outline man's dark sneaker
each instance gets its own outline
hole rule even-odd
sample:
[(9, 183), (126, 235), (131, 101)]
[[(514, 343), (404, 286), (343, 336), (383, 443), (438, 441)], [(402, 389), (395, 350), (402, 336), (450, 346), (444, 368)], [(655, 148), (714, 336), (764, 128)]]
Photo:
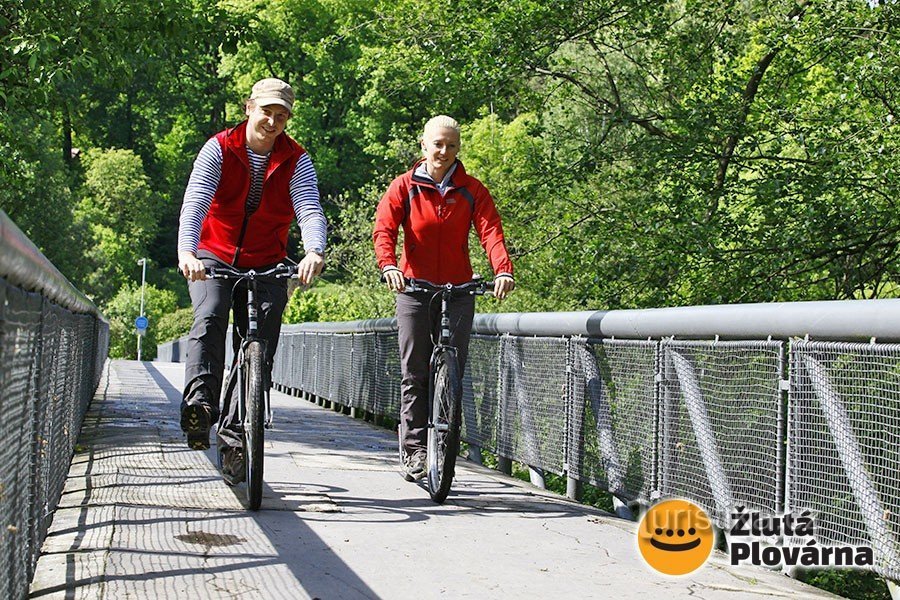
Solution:
[(422, 449), (418, 449), (409, 454), (404, 451), (403, 458), (401, 466), (403, 475), (406, 480), (411, 482), (420, 480), (426, 476), (426, 452)]
[(207, 406), (196, 400), (191, 400), (184, 407), (181, 414), (181, 428), (187, 435), (187, 442), (189, 448), (197, 450), (205, 450), (210, 447), (209, 438), (209, 434), (211, 423), (210, 414), (210, 410)]
[(226, 484), (233, 486), (245, 481), (246, 477), (244, 451), (241, 447), (226, 447), (222, 449), (222, 472), (223, 478)]

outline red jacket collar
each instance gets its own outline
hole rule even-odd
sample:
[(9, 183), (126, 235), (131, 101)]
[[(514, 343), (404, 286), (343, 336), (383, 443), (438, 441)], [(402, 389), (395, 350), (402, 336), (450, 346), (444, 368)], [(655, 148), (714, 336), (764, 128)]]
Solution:
[[(466, 174), (463, 164), (458, 158), (456, 164), (456, 168), (454, 172), (451, 176), (449, 188), (452, 189), (463, 187), (463, 181), (465, 180)], [(412, 181), (417, 184), (421, 185), (425, 185), (436, 188), (436, 183), (429, 178), (428, 180), (416, 175), (416, 171), (421, 164), (425, 162), (424, 157), (415, 162), (410, 172)]]

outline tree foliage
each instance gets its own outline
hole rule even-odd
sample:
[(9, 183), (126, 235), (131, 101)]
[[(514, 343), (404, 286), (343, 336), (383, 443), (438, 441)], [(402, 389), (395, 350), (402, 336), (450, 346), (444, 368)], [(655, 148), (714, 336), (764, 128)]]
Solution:
[[(180, 203), (193, 160), (208, 136), (243, 119), (243, 102), (256, 78), (278, 75), (294, 85), (298, 99), (288, 130), (312, 155), (331, 226), (325, 284), (294, 295), (284, 316), (287, 321), (356, 319), (391, 315), (391, 297), (380, 287), (370, 238), (375, 206), (391, 179), (407, 169), (419, 154), (417, 139), (424, 122), (435, 113), (451, 114), (463, 124), (462, 157), (468, 171), (486, 182), (502, 214), (520, 288), (502, 305), (479, 299), (481, 311), (633, 308), (693, 304), (894, 296), (900, 281), (900, 156), (897, 124), (900, 107), (900, 39), (897, 2), (888, 0), (732, 0), (653, 2), (646, 0), (457, 0), (444, 4), (414, 0), (223, 0), (212, 3), (195, 0), (30, 0), (0, 4), (0, 205), (70, 279), (103, 306), (112, 322), (114, 356), (133, 356), (137, 258), (150, 258), (151, 336), (182, 333), (189, 319), (187, 287), (173, 268)], [(470, 241), (477, 272), (490, 274), (474, 235)], [(296, 258), (299, 242), (294, 232), (290, 250)], [(156, 351), (149, 336), (144, 349)]]
[(358, 320), (393, 316), (393, 305), (391, 294), (385, 290), (373, 294), (371, 289), (352, 285), (341, 285), (325, 283), (319, 283), (309, 289), (296, 291), (291, 297), (283, 315), (283, 323), (326, 322)]
[[(137, 339), (134, 319), (140, 314), (141, 296), (141, 285), (125, 284), (111, 300), (101, 307), (110, 324), (110, 345), (109, 354), (111, 358), (137, 359)], [(150, 322), (146, 334), (142, 340), (142, 360), (151, 360), (156, 357), (157, 344), (166, 341), (161, 337), (160, 324), (165, 316), (173, 313), (177, 306), (175, 293), (169, 290), (161, 290), (152, 285), (147, 285), (144, 291), (144, 313)]]
[[(458, 0), (450, 7), (417, 0), (298, 0), (261, 4), (250, 0), (105, 2), (37, 0), (0, 7), (0, 204), (67, 276), (103, 304), (140, 275), (134, 260), (150, 258), (149, 282), (175, 292), (180, 306), (188, 303), (186, 288), (173, 270), (179, 208), (192, 161), (208, 136), (243, 119), (243, 101), (256, 78), (280, 76), (294, 84), (298, 99), (288, 130), (312, 155), (331, 227), (327, 276), (378, 314), (389, 304), (379, 288), (370, 238), (374, 209), (389, 181), (416, 160), (421, 126), (434, 113), (450, 113), (464, 124), (461, 160), (488, 185), (501, 211), (520, 286), (502, 310), (539, 310), (663, 306), (680, 304), (893, 296), (898, 277), (898, 184), (897, 130), (900, 53), (896, 2), (782, 0), (735, 2), (649, 2), (645, 0)], [(296, 315), (355, 315), (357, 308), (325, 307), (332, 295), (314, 291)], [(490, 274), (473, 236), (476, 270)]]
[(183, 307), (162, 315), (158, 321), (156, 337), (158, 343), (162, 343), (180, 338), (187, 335), (190, 331), (193, 321), (193, 310), (189, 307)]
[(158, 202), (150, 186), (139, 157), (129, 150), (91, 150), (86, 156), (87, 168), (85, 174), (83, 194), (74, 212), (76, 224), (83, 230), (86, 243), (83, 256), (86, 269), (82, 279), (84, 290), (88, 295), (101, 299), (108, 298), (132, 280), (138, 259), (147, 255), (150, 244), (157, 234)]

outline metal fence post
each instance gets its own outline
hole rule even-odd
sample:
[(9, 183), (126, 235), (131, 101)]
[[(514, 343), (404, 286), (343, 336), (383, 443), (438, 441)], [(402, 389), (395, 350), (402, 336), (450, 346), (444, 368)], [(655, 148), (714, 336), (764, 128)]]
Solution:
[(498, 420), (497, 435), (497, 468), (500, 472), (510, 475), (512, 471), (512, 462), (510, 458), (502, 455), (501, 452), (504, 451), (506, 430), (505, 424), (506, 418), (505, 410), (508, 388), (505, 375), (504, 364), (507, 342), (509, 338), (509, 334), (503, 334), (500, 339), (500, 349), (498, 359), (498, 405), (497, 416)]
[(579, 500), (581, 493), (581, 483), (577, 474), (573, 475), (572, 468), (575, 463), (572, 439), (574, 432), (575, 421), (574, 416), (575, 407), (574, 388), (574, 362), (573, 339), (579, 336), (574, 336), (567, 339), (566, 348), (566, 418), (565, 453), (566, 461), (564, 468), (566, 475), (566, 496), (574, 500)]
[(529, 478), (531, 484), (542, 489), (546, 489), (544, 470), (540, 468), (529, 466)]

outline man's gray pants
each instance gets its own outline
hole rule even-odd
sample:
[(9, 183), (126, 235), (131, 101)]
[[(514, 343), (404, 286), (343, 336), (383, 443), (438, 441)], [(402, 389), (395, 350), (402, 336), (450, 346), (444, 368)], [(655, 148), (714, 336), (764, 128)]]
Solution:
[[(430, 357), (434, 346), (432, 339), (439, 340), (441, 303), (440, 294), (432, 300), (433, 292), (397, 293), (396, 302), (396, 313), (398, 328), (398, 340), (401, 368), (401, 388), (399, 434), (403, 446), (407, 454), (426, 449), (427, 433), (429, 370)], [(475, 308), (475, 297), (466, 295), (452, 298), (449, 303), (451, 337), (450, 345), (456, 347), (460, 376), (464, 373), (468, 352), (468, 348)]]

